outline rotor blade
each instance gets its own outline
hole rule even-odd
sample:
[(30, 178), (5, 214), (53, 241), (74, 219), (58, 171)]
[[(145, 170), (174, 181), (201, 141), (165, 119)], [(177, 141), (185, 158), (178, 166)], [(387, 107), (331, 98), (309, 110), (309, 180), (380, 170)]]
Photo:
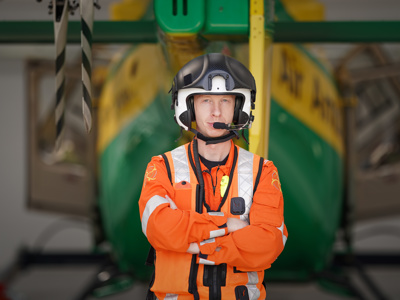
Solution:
[(56, 52), (56, 102), (55, 113), (56, 133), (55, 144), (56, 150), (59, 149), (61, 142), (64, 129), (65, 94), (65, 50), (67, 37), (68, 15), (68, 0), (53, 0), (53, 7), (55, 8), (54, 19), (54, 28)]
[(93, 29), (94, 7), (93, 0), (80, 0), (81, 26), (81, 37), (82, 59), (82, 82), (83, 86), (82, 107), (84, 121), (87, 132), (90, 132), (92, 125), (92, 99), (91, 80), (92, 58), (92, 35)]

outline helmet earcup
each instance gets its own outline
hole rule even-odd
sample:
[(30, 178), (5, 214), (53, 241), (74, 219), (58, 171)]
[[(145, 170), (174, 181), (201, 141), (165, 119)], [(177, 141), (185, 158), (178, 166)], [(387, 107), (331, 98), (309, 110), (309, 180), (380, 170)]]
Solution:
[(242, 111), (243, 102), (243, 98), (239, 96), (236, 96), (235, 99), (235, 103), (233, 119), (233, 123), (235, 124), (239, 124), (239, 118), (241, 109)]
[(240, 125), (246, 124), (249, 120), (249, 116), (248, 114), (241, 110), (239, 112), (238, 123), (236, 124), (242, 124)]
[(191, 122), (195, 121), (195, 117), (194, 102), (194, 98), (195, 97), (191, 96), (189, 98), (188, 96), (187, 102), (187, 106), (190, 116)]
[(195, 116), (194, 101), (194, 97), (192, 96), (190, 97), (189, 98), (189, 102), (190, 106), (189, 109), (190, 107), (191, 120), (192, 122), (196, 120)]

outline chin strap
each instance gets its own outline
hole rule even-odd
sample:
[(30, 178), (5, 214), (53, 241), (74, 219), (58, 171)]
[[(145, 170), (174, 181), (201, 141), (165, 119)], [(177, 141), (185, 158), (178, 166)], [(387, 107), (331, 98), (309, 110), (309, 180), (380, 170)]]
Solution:
[(211, 138), (213, 137), (207, 137), (202, 134), (196, 130), (191, 128), (190, 131), (194, 133), (198, 139), (202, 140), (206, 142), (206, 145), (212, 144), (216, 144), (228, 141), (235, 137), (238, 139), (240, 138), (239, 135), (236, 130), (233, 130), (231, 131), (227, 134), (223, 136), (219, 137)]

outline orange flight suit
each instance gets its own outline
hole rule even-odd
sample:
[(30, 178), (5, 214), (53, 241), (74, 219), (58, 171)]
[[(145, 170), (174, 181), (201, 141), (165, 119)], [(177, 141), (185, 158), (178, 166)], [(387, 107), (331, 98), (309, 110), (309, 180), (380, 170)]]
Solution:
[[(210, 171), (200, 162), (204, 182), (205, 202), (200, 209), (199, 198), (199, 185), (196, 172), (192, 141), (160, 156), (153, 157), (147, 168), (139, 204), (143, 232), (156, 251), (155, 262), (155, 279), (151, 289), (159, 299), (265, 299), (266, 293), (263, 284), (264, 270), (270, 267), (282, 251), (288, 235), (283, 216), (283, 198), (277, 170), (273, 163), (232, 144), (226, 165), (213, 167)], [(229, 234), (226, 225), (227, 217), (245, 219), (250, 225)], [(186, 252), (191, 243), (198, 243), (201, 254), (193, 255)]]

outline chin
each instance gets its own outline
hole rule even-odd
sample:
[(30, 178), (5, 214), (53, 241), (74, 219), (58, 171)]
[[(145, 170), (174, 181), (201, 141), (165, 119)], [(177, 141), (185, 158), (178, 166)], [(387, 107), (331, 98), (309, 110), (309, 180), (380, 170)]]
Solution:
[(221, 137), (229, 133), (227, 132), (229, 131), (223, 130), (215, 130), (217, 131), (209, 132), (208, 132), (205, 134), (204, 135), (211, 138), (216, 138)]

